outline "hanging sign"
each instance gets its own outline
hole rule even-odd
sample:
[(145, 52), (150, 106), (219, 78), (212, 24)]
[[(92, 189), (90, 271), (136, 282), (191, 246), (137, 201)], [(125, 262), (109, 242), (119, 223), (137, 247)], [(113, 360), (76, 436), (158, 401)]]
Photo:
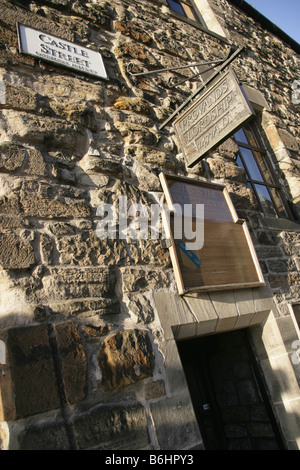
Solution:
[[(168, 224), (168, 233), (170, 237), (169, 250), (179, 294), (190, 292), (212, 291), (256, 287), (265, 285), (263, 276), (246, 222), (238, 217), (228, 192), (225, 186), (161, 173), (160, 178), (167, 205), (171, 214), (169, 218), (165, 218), (164, 222)], [(201, 236), (202, 242), (199, 249), (192, 247), (185, 228), (186, 222), (183, 216), (183, 229), (179, 232), (173, 223), (180, 206), (184, 215), (184, 205), (192, 205), (192, 230), (187, 233), (194, 232), (196, 237)], [(197, 229), (197, 205), (204, 205), (204, 229), (202, 233)]]
[(99, 52), (89, 49), (52, 35), (18, 23), (17, 25), (18, 29), (19, 42), (20, 52), (75, 70), (84, 73), (101, 78), (108, 79), (102, 58)]
[(205, 91), (201, 95), (174, 123), (175, 130), (187, 162), (188, 168), (193, 166), (213, 149), (218, 146), (229, 137), (255, 114), (239, 83), (234, 72), (229, 68), (226, 72)]

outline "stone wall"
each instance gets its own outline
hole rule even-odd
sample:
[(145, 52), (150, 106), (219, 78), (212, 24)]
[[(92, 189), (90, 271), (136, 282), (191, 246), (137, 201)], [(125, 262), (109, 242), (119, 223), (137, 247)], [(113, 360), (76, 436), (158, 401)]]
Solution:
[[(1, 416), (0, 431), (2, 449), (190, 449), (202, 446), (175, 342), (175, 338), (256, 325), (266, 319), (272, 308), (276, 318), (289, 316), (289, 303), (299, 303), (299, 230), (295, 223), (272, 226), (258, 211), (242, 170), (235, 165), (236, 147), (232, 140), (227, 141), (192, 170), (188, 170), (171, 125), (159, 131), (159, 125), (199, 86), (199, 82), (187, 81), (179, 87), (171, 88), (170, 79), (182, 80), (193, 75), (189, 69), (134, 78), (129, 71), (129, 64), (143, 71), (189, 64), (196, 61), (225, 58), (229, 51), (228, 43), (246, 45), (246, 51), (233, 63), (239, 78), (262, 93), (270, 108), (259, 115), (271, 156), (287, 195), (299, 215), (298, 107), (291, 102), (291, 84), (298, 76), (296, 53), (224, 0), (211, 2), (211, 7), (227, 36), (226, 42), (172, 16), (164, 1), (103, 1), (91, 2), (56, 0), (22, 2), (1, 0), (0, 43), (1, 114), (0, 125), (0, 261), (1, 268), (0, 338), (6, 345), (7, 358), (1, 377)], [(239, 215), (247, 220), (268, 286), (260, 290), (195, 295), (195, 306), (179, 307), (185, 300), (178, 297), (168, 250), (159, 240), (100, 240), (97, 234), (98, 208), (101, 203), (116, 203), (120, 196), (126, 196), (134, 203), (152, 204), (161, 198), (162, 192), (158, 176), (161, 171), (222, 183), (227, 186)], [(104, 60), (109, 80), (98, 80), (19, 53), (15, 21), (99, 51)], [(167, 313), (173, 301), (176, 309)]]

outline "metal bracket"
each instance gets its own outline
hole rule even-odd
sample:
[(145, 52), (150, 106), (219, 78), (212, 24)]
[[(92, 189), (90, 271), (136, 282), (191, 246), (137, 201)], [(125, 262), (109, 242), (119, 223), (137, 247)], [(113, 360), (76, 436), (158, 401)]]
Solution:
[[(132, 70), (137, 66), (131, 62), (128, 64), (127, 68), (127, 72), (132, 76), (136, 77), (140, 76), (144, 76), (153, 74), (166, 72), (195, 67), (198, 66), (208, 65), (222, 63), (225, 59), (223, 60), (216, 60), (190, 64), (181, 66), (177, 66), (173, 67), (159, 69), (151, 71), (134, 73)], [(206, 72), (208, 70), (203, 71), (196, 74), (194, 75), (199, 75)], [(191, 78), (187, 78), (187, 80), (194, 78), (192, 76)]]
[[(189, 97), (174, 111), (171, 116), (170, 116), (160, 125), (159, 130), (163, 129), (182, 109), (186, 106), (205, 88), (233, 61), (243, 50), (245, 48), (242, 46), (236, 49), (236, 46), (231, 46), (230, 52), (227, 58), (223, 60), (221, 64), (217, 69), (198, 89)], [(206, 71), (202, 71), (203, 74)]]
[(196, 73), (191, 76), (186, 78), (180, 82), (174, 84), (170, 83), (170, 87), (173, 88), (182, 84), (189, 80), (197, 79), (201, 75), (218, 66), (217, 70), (186, 100), (179, 106), (175, 112), (160, 125), (159, 130), (163, 129), (176, 115), (206, 87), (241, 53), (244, 48), (243, 46), (238, 48), (234, 45), (231, 45), (230, 50), (228, 56), (224, 59), (220, 60), (216, 60), (201, 62), (180, 66), (165, 68), (144, 72), (134, 72), (134, 67), (138, 68), (134, 63), (130, 62), (127, 67), (127, 71), (131, 76), (136, 77), (146, 76), (148, 75), (179, 70), (194, 67), (207, 65), (211, 65), (211, 67)]

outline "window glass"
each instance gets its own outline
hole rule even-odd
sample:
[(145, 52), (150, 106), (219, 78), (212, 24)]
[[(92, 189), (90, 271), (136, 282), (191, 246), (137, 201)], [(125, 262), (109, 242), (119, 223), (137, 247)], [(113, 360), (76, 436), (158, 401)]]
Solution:
[(238, 155), (236, 161), (236, 163), (237, 165), (245, 170), (245, 167), (240, 156), (241, 155)]
[(266, 153), (253, 126), (249, 123), (246, 127), (236, 132), (233, 137), (238, 145), (239, 149), (236, 162), (238, 166), (244, 169), (246, 173), (247, 185), (256, 195), (260, 208), (266, 216), (292, 218), (288, 205), (275, 174), (268, 162)]
[(244, 129), (241, 129), (234, 134), (235, 139), (239, 142), (245, 143), (247, 144), (248, 142), (244, 131), (242, 130)]
[(183, 7), (182, 7), (180, 2), (175, 0), (168, 0), (169, 5), (172, 10), (185, 16), (185, 13)]
[(255, 184), (254, 186), (257, 192), (259, 200), (264, 212), (267, 216), (276, 216), (276, 211), (274, 207), (273, 208), (273, 203), (270, 195), (268, 190), (266, 186)]
[(270, 172), (269, 171), (261, 153), (262, 152), (253, 151), (254, 154), (259, 165), (261, 171), (267, 183), (270, 184), (274, 185), (275, 183), (275, 182)]
[(282, 199), (279, 192), (276, 188), (270, 188), (270, 190), (272, 194), (273, 199), (275, 202), (280, 217), (288, 217), (288, 215), (283, 203)]
[(257, 181), (264, 182), (262, 175), (256, 162), (252, 152), (250, 149), (240, 147), (240, 152), (246, 165), (249, 175), (252, 179)]

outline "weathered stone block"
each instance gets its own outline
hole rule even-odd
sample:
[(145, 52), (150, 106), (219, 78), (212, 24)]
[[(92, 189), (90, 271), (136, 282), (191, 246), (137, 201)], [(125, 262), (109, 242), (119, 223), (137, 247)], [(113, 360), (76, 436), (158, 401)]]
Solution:
[(170, 282), (167, 273), (162, 271), (147, 270), (143, 270), (131, 268), (127, 268), (122, 271), (123, 285), (123, 292), (129, 292), (140, 291), (146, 289), (165, 288), (169, 286)]
[(50, 105), (51, 108), (56, 114), (59, 118), (69, 121), (73, 121), (77, 122), (83, 126), (95, 131), (97, 130), (97, 125), (92, 108), (88, 104), (72, 102), (73, 103), (68, 103), (64, 102), (60, 103), (55, 102), (51, 102)]
[(24, 428), (24, 430), (19, 437), (20, 445), (20, 450), (70, 450), (71, 448), (69, 443), (67, 431), (64, 422), (59, 420), (55, 422), (47, 422), (28, 425)]
[(129, 37), (135, 40), (140, 43), (143, 43), (148, 45), (151, 43), (152, 39), (146, 31), (136, 24), (132, 23), (133, 22), (121, 21), (116, 21), (114, 27), (115, 25), (115, 31), (120, 32), (124, 35)]
[(79, 449), (87, 449), (92, 448), (100, 450), (135, 450), (144, 449), (149, 446), (149, 437), (147, 427), (147, 418), (144, 408), (139, 404), (128, 404), (124, 407), (117, 404), (112, 404), (104, 406), (98, 406), (90, 410), (89, 413), (76, 418), (73, 422), (77, 439)]
[(40, 326), (12, 329), (8, 331), (7, 350), (12, 369), (11, 373), (14, 387), (16, 412), (17, 417), (21, 418), (53, 409), (59, 408), (60, 404), (60, 400), (57, 387), (56, 376), (51, 345), (50, 344), (47, 325), (40, 325)]
[(117, 298), (101, 298), (96, 300), (91, 299), (79, 300), (68, 300), (65, 302), (49, 302), (48, 306), (52, 315), (58, 315), (66, 317), (73, 317), (80, 316), (89, 317), (95, 315), (112, 315), (120, 313), (120, 307), (119, 302)]
[(144, 45), (138, 44), (134, 42), (120, 42), (114, 49), (114, 53), (117, 58), (130, 57), (128, 58), (136, 59), (142, 62), (147, 65), (156, 65), (157, 62), (154, 56)]
[(53, 242), (50, 236), (44, 233), (40, 233), (40, 244), (41, 256), (43, 264), (47, 265), (52, 264), (52, 256), (54, 247), (53, 246)]
[(72, 322), (62, 324), (54, 325), (54, 329), (60, 358), (62, 379), (67, 402), (73, 404), (78, 402), (85, 398), (86, 394), (87, 381), (87, 362), (85, 353), (79, 334), (77, 325)]
[(245, 170), (233, 163), (220, 157), (216, 157), (212, 158), (207, 158), (207, 162), (209, 165), (210, 170), (215, 178), (225, 179), (229, 181), (236, 181), (242, 183), (246, 183)]
[(21, 168), (26, 156), (24, 147), (20, 145), (12, 143), (6, 143), (1, 144), (0, 149), (0, 171), (8, 171), (10, 172), (15, 170)]
[(37, 99), (37, 94), (29, 89), (24, 87), (16, 86), (7, 82), (5, 83), (6, 93), (6, 100), (5, 107), (18, 110), (27, 111), (31, 112), (36, 110), (38, 100)]
[(149, 336), (146, 331), (140, 330), (126, 330), (117, 333), (106, 340), (101, 347), (98, 357), (99, 365), (102, 373), (102, 377), (99, 385), (103, 390), (107, 392), (125, 387), (152, 375), (154, 367), (154, 354)]
[(129, 307), (130, 310), (137, 316), (138, 322), (142, 322), (146, 324), (152, 322), (154, 319), (154, 312), (150, 302), (145, 296), (146, 295), (133, 295), (135, 296), (130, 296)]
[(71, 9), (73, 13), (84, 18), (85, 19), (91, 21), (95, 25), (103, 28), (107, 30), (111, 30), (111, 20), (113, 16), (113, 9), (109, 3), (110, 2), (106, 2), (101, 4), (89, 4), (88, 6), (83, 3), (79, 1), (75, 1), (72, 5)]
[(105, 298), (115, 298), (115, 286), (116, 280), (114, 271), (106, 268), (90, 268), (84, 269), (79, 267), (73, 268), (49, 268), (49, 274), (44, 276), (42, 280), (45, 291), (45, 295), (50, 298), (52, 302), (81, 299), (94, 298), (98, 299)]
[(91, 155), (87, 155), (81, 160), (80, 164), (81, 168), (88, 174), (98, 173), (102, 173), (114, 176), (121, 178), (123, 175), (123, 169), (121, 163), (115, 160), (104, 158), (97, 156)]
[(8, 140), (13, 140), (17, 134), (20, 140), (26, 143), (43, 145), (46, 151), (52, 151), (58, 150), (78, 156), (84, 155), (87, 145), (87, 136), (86, 132), (82, 126), (75, 122), (68, 122), (61, 119), (37, 116), (30, 113), (11, 114), (12, 112), (8, 110), (3, 110), (3, 124)]
[(69, 237), (64, 237), (57, 240), (57, 249), (60, 256), (60, 263), (67, 265), (78, 265), (82, 266), (97, 265), (120, 265), (129, 264), (130, 260), (125, 243), (123, 240), (104, 239), (102, 240), (98, 238), (96, 232), (91, 232)]
[(135, 158), (140, 162), (150, 164), (156, 167), (174, 171), (176, 168), (176, 162), (175, 158), (172, 158), (168, 153), (152, 148), (141, 145), (129, 145), (126, 149), (126, 153), (131, 156)]
[(20, 191), (20, 199), (21, 211), (25, 217), (55, 218), (89, 218), (92, 214), (92, 208), (84, 201), (63, 198), (56, 196), (51, 197), (40, 193), (36, 194), (26, 191)]
[(158, 134), (153, 130), (139, 124), (132, 123), (128, 122), (115, 122), (114, 125), (118, 130), (124, 139), (126, 143), (131, 144), (139, 144), (153, 146), (157, 145), (159, 138)]
[(170, 31), (166, 29), (163, 30), (155, 31), (154, 36), (155, 41), (159, 49), (165, 52), (172, 54), (172, 55), (179, 56), (184, 59), (189, 59), (189, 56), (187, 52), (185, 47), (181, 44), (174, 38), (172, 36)]
[(26, 162), (24, 166), (24, 173), (29, 174), (27, 175), (47, 176), (48, 173), (46, 164), (43, 157), (42, 153), (37, 149), (33, 148), (29, 148), (25, 150), (27, 151), (28, 159)]
[(27, 240), (22, 240), (19, 236), (14, 233), (10, 232), (6, 232), (4, 233), (0, 233), (0, 266), (4, 269), (22, 269), (31, 267), (35, 264), (35, 260), (34, 251), (32, 246)]
[(114, 103), (114, 107), (121, 110), (132, 111), (138, 113), (149, 114), (149, 108), (148, 103), (144, 100), (140, 98), (119, 97)]
[(183, 394), (170, 397), (155, 402), (150, 405), (151, 413), (155, 428), (160, 450), (175, 450), (179, 448), (184, 448), (188, 449), (202, 441), (201, 439), (188, 392)]

